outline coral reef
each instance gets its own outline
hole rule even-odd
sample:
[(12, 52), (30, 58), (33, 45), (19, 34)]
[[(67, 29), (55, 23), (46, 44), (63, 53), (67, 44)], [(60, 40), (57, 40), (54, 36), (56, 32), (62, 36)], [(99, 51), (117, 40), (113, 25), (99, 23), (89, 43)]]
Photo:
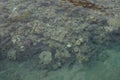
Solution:
[(45, 64), (49, 64), (52, 60), (52, 53), (48, 51), (44, 51), (39, 54), (40, 62), (40, 63)]
[[(119, 20), (120, 22), (120, 18), (113, 15), (105, 15), (100, 12), (108, 9), (108, 7), (100, 6), (89, 1), (75, 0), (63, 0), (69, 2), (67, 3), (72, 3), (72, 5), (64, 4), (65, 6), (72, 7), (73, 4), (76, 8), (69, 9), (69, 8), (60, 6), (60, 1), (62, 0), (57, 0), (56, 2), (53, 0), (41, 1), (43, 0), (28, 1), (28, 0), (21, 4), (21, 0), (20, 1), (14, 0), (17, 2), (10, 5), (9, 1), (4, 3), (5, 4), (9, 4), (5, 6), (0, 4), (0, 18), (4, 20), (0, 20), (1, 24), (0, 25), (0, 58), (3, 59), (7, 59), (15, 61), (23, 61), (28, 59), (32, 59), (33, 57), (37, 58), (38, 65), (41, 66), (47, 65), (51, 66), (55, 69), (67, 64), (69, 65), (77, 62), (78, 63), (83, 64), (89, 62), (93, 58), (97, 58), (98, 55), (99, 57), (98, 51), (102, 51), (103, 47), (100, 46), (102, 45), (107, 45), (113, 38), (114, 34), (117, 30), (119, 32), (120, 25)], [(83, 8), (79, 7), (77, 6), (82, 6)], [(120, 15), (118, 14), (114, 14), (118, 16)], [(39, 57), (37, 56), (35, 55), (39, 55)], [(85, 9), (88, 8), (90, 9)]]

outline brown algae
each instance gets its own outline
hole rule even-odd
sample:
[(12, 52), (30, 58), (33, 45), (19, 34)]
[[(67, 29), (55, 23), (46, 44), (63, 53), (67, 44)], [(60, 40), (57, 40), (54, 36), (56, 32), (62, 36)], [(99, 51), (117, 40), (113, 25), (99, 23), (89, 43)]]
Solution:
[(62, 0), (63, 2), (67, 2), (67, 1), (71, 3), (73, 4), (71, 5), (78, 6), (82, 6), (84, 8), (88, 8), (94, 10), (105, 11), (107, 9), (112, 9), (110, 7), (106, 7), (101, 5), (98, 5), (92, 2), (85, 0)]

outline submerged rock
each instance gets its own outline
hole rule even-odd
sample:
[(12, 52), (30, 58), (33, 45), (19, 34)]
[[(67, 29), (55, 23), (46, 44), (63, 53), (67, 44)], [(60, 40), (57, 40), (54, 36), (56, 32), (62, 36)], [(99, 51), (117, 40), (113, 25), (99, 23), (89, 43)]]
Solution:
[(52, 60), (52, 53), (49, 51), (44, 51), (39, 54), (40, 63), (45, 64), (49, 64)]
[(16, 50), (12, 49), (10, 49), (7, 54), (7, 58), (11, 60), (16, 60), (17, 58)]
[(57, 51), (55, 55), (55, 58), (63, 60), (61, 59), (66, 58), (72, 57), (71, 56), (71, 54), (66, 50), (62, 50), (64, 51)]

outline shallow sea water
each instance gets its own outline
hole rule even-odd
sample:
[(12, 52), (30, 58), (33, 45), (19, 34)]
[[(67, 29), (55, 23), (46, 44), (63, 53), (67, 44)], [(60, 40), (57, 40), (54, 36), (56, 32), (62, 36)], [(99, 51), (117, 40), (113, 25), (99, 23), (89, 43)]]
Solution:
[[(20, 62), (9, 60), (8, 59), (0, 60), (0, 80), (120, 80), (120, 42), (116, 42), (115, 44), (113, 43), (114, 44), (109, 43), (110, 45), (111, 46), (106, 46), (106, 48), (102, 51), (99, 53), (104, 53), (108, 55), (109, 57), (103, 61), (95, 60), (97, 61), (91, 61), (90, 64), (86, 65), (85, 67), (80, 64), (76, 63), (71, 66), (73, 67), (63, 66), (62, 68), (55, 70), (51, 70), (49, 71), (44, 69), (44, 70), (37, 68), (36, 63), (36, 59), (30, 59)], [(17, 0), (13, 0), (13, 2), (17, 2)], [(14, 4), (8, 4), (12, 6), (15, 4), (13, 3)], [(1, 2), (5, 2), (2, 0), (0, 0)], [(24, 0), (21, 0), (21, 2), (23, 1), (24, 3)], [(93, 1), (97, 1), (99, 0), (95, 0)], [(0, 29), (1, 29), (0, 31), (2, 31), (1, 27)], [(40, 1), (38, 0), (37, 0), (35, 1)], [(43, 5), (48, 5), (46, 4), (45, 4)], [(21, 7), (24, 8), (24, 7), (25, 6)], [(56, 0), (52, 0), (54, 1)], [(0, 7), (1, 9), (1, 5)], [(118, 39), (117, 41), (119, 41)], [(105, 47), (104, 45), (103, 47)]]
[(106, 60), (103, 62), (99, 61), (95, 64), (91, 66), (87, 66), (86, 68), (82, 69), (79, 68), (82, 66), (75, 64), (77, 65), (74, 65), (70, 70), (68, 67), (64, 67), (55, 71), (49, 71), (46, 75), (46, 70), (41, 70), (31, 69), (31, 66), (26, 66), (28, 63), (28, 65), (30, 64), (29, 60), (28, 62), (17, 63), (6, 61), (1, 61), (0, 64), (1, 62), (0, 69), (1, 67), (0, 76), (0, 80), (9, 80), (7, 79), (12, 80), (120, 80), (120, 62), (119, 64), (120, 58), (120, 46), (116, 46), (115, 48), (114, 46), (111, 48), (109, 48), (103, 51), (108, 54), (109, 54), (110, 57)]

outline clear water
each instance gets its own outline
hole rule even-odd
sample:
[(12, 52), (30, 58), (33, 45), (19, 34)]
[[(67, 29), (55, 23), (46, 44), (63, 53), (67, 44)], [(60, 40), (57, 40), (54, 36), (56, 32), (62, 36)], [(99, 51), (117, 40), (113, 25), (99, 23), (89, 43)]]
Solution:
[(1, 61), (1, 63), (0, 68), (2, 69), (0, 73), (0, 80), (14, 80), (12, 79), (17, 80), (120, 80), (120, 62), (119, 64), (120, 58), (120, 49), (119, 51), (120, 46), (115, 47), (117, 48), (112, 47), (114, 48), (106, 49), (104, 52), (108, 54), (109, 54), (110, 57), (105, 61), (103, 62), (95, 62), (97, 63), (91, 66), (86, 66), (88, 67), (84, 69), (80, 69), (80, 65), (74, 65), (73, 68), (69, 69), (68, 67), (65, 67), (55, 71), (51, 71), (46, 74), (46, 70), (37, 70), (32, 68), (32, 70), (30, 64), (32, 62), (27, 61), (29, 62), (17, 63), (5, 61)]
[[(119, 25), (120, 18), (117, 18), (120, 16), (119, 11), (120, 5), (119, 7), (120, 2), (117, 0), (116, 1), (106, 0), (106, 4), (104, 0), (98, 1), (100, 0), (87, 0), (89, 1), (93, 1), (100, 4), (108, 6), (110, 6), (118, 7), (111, 10), (107, 10), (104, 14), (104, 12), (95, 11), (91, 9), (93, 8), (88, 9), (79, 7), (72, 8), (74, 7), (68, 8), (72, 5), (68, 3), (63, 4), (61, 4), (66, 6), (62, 6), (58, 3), (62, 0), (50, 0), (51, 1), (49, 4), (49, 0), (43, 1), (44, 0), (36, 0), (32, 1), (26, 0), (0, 0), (0, 55), (0, 80), (120, 80), (120, 44), (119, 40), (120, 34), (119, 35), (120, 23)], [(89, 43), (90, 47), (93, 47), (93, 49), (97, 49), (99, 48), (101, 49), (96, 52), (96, 55), (99, 54), (100, 58), (95, 57), (91, 57), (90, 61), (88, 61), (84, 66), (82, 63), (78, 63), (77, 61), (72, 64), (72, 62), (69, 66), (67, 62), (59, 68), (57, 69), (46, 69), (50, 67), (47, 65), (48, 67), (43, 69), (44, 65), (40, 65), (38, 56), (39, 54), (39, 50), (40, 48), (40, 52), (46, 50), (50, 50), (52, 45), (52, 51), (55, 55), (54, 47), (62, 46), (63, 48), (58, 49), (58, 51), (60, 50), (64, 50), (64, 48), (70, 52), (71, 53), (73, 52), (69, 49), (72, 49), (71, 46), (73, 47), (76, 45), (72, 46), (69, 42), (69, 40), (72, 44), (72, 39), (77, 38), (71, 33), (75, 31), (75, 35), (81, 35), (82, 33), (86, 35), (86, 36), (90, 33), (94, 35), (90, 36), (91, 37), (95, 36), (98, 34), (102, 34), (94, 38), (90, 38), (93, 39), (93, 44)], [(24, 56), (20, 56), (20, 60), (17, 60), (15, 56), (10, 56), (14, 54), (14, 50), (19, 50), (20, 47), (20, 49), (22, 54), (24, 55), (26, 53), (28, 57)], [(102, 33), (101, 33), (103, 29), (101, 28), (102, 26), (106, 29), (106, 33), (105, 34), (109, 33), (110, 37), (105, 36), (105, 38)], [(87, 28), (86, 31), (88, 28), (88, 31), (79, 33), (83, 28)], [(52, 42), (50, 46), (48, 48), (48, 45), (43, 43), (48, 42)], [(66, 36), (64, 36), (68, 38), (67, 39), (63, 39), (62, 35), (66, 35), (64, 34), (70, 34)], [(8, 41), (11, 41), (17, 45), (11, 45), (12, 44)], [(39, 41), (39, 39), (42, 44), (36, 45)], [(32, 40), (37, 43), (32, 44), (31, 40)], [(40, 37), (39, 38), (35, 36), (32, 35), (34, 34)], [(24, 52), (24, 47), (25, 46), (26, 51), (25, 53)], [(75, 59), (70, 58), (71, 62)], [(63, 31), (67, 30), (67, 28), (69, 33)], [(86, 49), (86, 53), (88, 49), (89, 51), (89, 48)], [(30, 38), (30, 39), (26, 39), (26, 37)], [(56, 44), (53, 44), (55, 40)], [(31, 46), (35, 44), (35, 47)], [(83, 49), (84, 51), (84, 47), (80, 47)], [(67, 36), (68, 36), (71, 35), (73, 36), (68, 37)], [(54, 14), (54, 10), (55, 12), (57, 14)], [(109, 39), (107, 39), (111, 37), (113, 38)], [(110, 42), (106, 40), (111, 40)], [(57, 42), (59, 43), (60, 41), (60, 46)], [(100, 45), (95, 43), (100, 43)], [(25, 43), (24, 44), (24, 46), (21, 44)], [(39, 26), (43, 26), (39, 28)], [(66, 43), (62, 43), (62, 41), (64, 42)], [(32, 54), (32, 56), (30, 55), (28, 54)], [(42, 68), (39, 66), (43, 66)], [(18, 54), (17, 59), (19, 56)], [(110, 13), (112, 14), (107, 14)], [(106, 23), (107, 20), (107, 25)], [(80, 27), (77, 26), (79, 25)], [(62, 26), (64, 27), (59, 27)], [(89, 26), (90, 28), (87, 27)], [(100, 37), (103, 36), (102, 38)], [(24, 41), (23, 43), (21, 42)]]

